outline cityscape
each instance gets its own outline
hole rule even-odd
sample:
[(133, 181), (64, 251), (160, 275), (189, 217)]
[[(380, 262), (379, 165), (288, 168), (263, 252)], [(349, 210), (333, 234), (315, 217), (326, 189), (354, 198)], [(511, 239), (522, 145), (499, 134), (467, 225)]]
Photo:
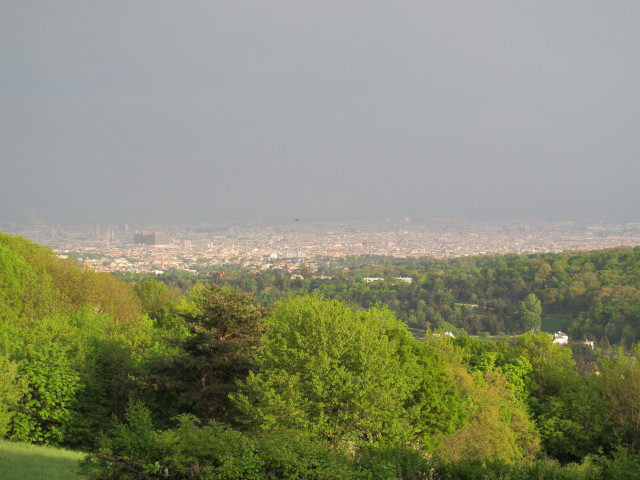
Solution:
[(0, 224), (1, 230), (14, 235), (19, 235), (50, 247), (61, 257), (73, 255), (81, 260), (85, 267), (104, 272), (160, 273), (172, 269), (199, 271), (233, 265), (258, 270), (276, 267), (292, 271), (304, 264), (313, 267), (313, 259), (324, 258), (339, 259), (352, 256), (423, 257), (443, 258), (490, 254), (518, 254), (600, 249), (640, 245), (640, 223), (619, 223), (596, 221), (543, 222), (539, 221), (482, 221), (462, 219), (418, 219), (398, 218), (345, 221), (313, 221), (294, 219), (284, 222), (237, 221), (215, 222), (211, 221), (103, 223), (54, 225), (33, 219), (20, 223)]

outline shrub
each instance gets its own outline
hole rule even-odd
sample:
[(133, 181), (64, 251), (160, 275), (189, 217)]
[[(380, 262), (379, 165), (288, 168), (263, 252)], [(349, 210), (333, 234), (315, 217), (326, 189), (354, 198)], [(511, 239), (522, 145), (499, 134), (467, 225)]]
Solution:
[(154, 430), (148, 410), (142, 404), (134, 403), (128, 409), (125, 423), (116, 425), (109, 436), (101, 439), (99, 451), (88, 458), (83, 465), (84, 471), (90, 478), (102, 480), (128, 479), (145, 480), (167, 479), (186, 480), (277, 479), (344, 480), (359, 478), (359, 471), (352, 464), (346, 452), (331, 448), (327, 443), (316, 440), (298, 432), (284, 431), (271, 432), (253, 436), (246, 435), (218, 422), (201, 425), (195, 417), (184, 415), (177, 418), (178, 425), (174, 428), (162, 431)]
[(388, 444), (384, 445), (371, 445), (365, 446), (358, 451), (356, 458), (357, 463), (362, 469), (370, 474), (370, 478), (374, 480), (386, 480), (390, 479), (409, 480), (424, 480), (429, 479), (433, 469), (431, 462), (420, 452), (405, 445), (399, 444)]

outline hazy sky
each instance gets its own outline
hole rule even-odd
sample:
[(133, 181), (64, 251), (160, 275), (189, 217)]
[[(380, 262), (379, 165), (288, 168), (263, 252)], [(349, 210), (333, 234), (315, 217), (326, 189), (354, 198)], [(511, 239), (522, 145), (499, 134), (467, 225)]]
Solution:
[(284, 219), (408, 216), (435, 217), (640, 220), (640, 3), (636, 0), (467, 0), (417, 1), (334, 0), (117, 0), (99, 1), (1, 0), (0, 5), (0, 220), (21, 220), (28, 205), (43, 219), (66, 217), (186, 217)]

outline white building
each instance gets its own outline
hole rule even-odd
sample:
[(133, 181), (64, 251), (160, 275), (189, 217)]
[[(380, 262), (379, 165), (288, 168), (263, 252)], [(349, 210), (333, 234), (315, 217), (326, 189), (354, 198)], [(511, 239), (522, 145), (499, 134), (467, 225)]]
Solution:
[(413, 278), (411, 277), (396, 277), (396, 280), (402, 281), (411, 284), (413, 282)]
[(564, 333), (559, 331), (554, 334), (553, 344), (554, 343), (562, 345), (567, 345), (569, 340), (569, 339), (568, 335)]

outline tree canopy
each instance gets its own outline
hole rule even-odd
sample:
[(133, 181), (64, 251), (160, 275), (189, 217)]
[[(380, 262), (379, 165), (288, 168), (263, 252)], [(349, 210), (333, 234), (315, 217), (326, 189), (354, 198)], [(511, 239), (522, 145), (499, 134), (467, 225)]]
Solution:
[(262, 428), (287, 428), (304, 429), (337, 444), (389, 441), (417, 441), (433, 446), (436, 438), (460, 428), (466, 416), (461, 395), (440, 358), (416, 344), (404, 325), (385, 308), (377, 307), (365, 310), (315, 296), (286, 299), (276, 304), (269, 320), (264, 342), (256, 357), (257, 371), (249, 375), (234, 398), (239, 407)]

